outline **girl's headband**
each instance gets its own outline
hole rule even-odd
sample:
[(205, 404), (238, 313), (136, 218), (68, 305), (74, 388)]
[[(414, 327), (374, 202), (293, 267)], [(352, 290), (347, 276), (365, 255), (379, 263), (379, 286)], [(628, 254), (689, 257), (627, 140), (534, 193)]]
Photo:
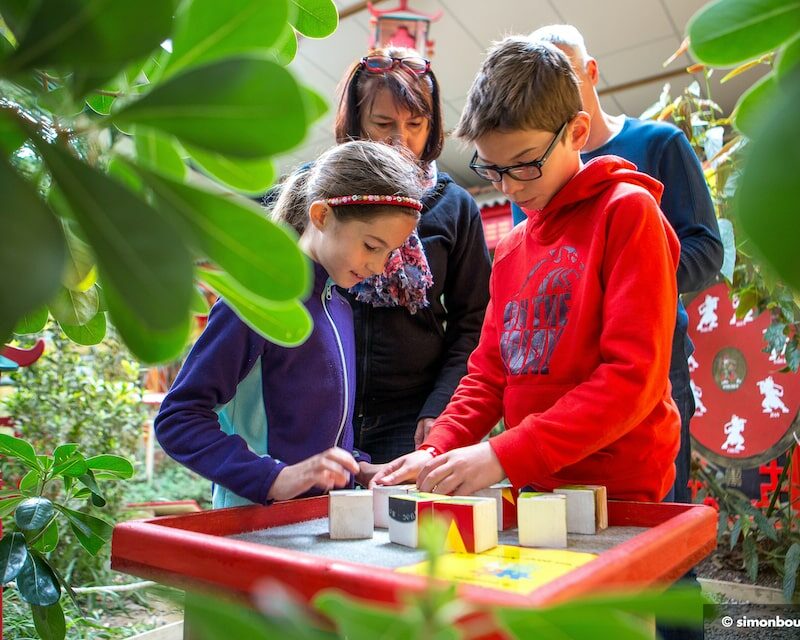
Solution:
[(325, 199), (322, 201), (331, 206), (366, 205), (386, 205), (406, 207), (421, 211), (423, 206), (421, 201), (410, 197), (389, 195), (349, 195)]

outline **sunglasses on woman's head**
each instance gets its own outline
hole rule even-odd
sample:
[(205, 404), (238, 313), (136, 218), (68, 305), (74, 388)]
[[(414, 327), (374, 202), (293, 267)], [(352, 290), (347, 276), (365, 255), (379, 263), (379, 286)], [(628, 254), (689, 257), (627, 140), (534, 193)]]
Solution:
[(421, 57), (405, 57), (401, 58), (379, 55), (370, 55), (362, 58), (360, 62), (362, 68), (371, 73), (385, 73), (399, 66), (416, 75), (422, 75), (430, 70), (430, 61)]

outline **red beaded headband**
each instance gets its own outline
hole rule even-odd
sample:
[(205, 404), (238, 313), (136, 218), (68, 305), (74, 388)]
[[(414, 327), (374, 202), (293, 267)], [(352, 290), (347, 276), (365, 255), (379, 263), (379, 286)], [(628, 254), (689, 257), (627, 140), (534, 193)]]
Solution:
[(421, 201), (413, 198), (404, 196), (382, 195), (349, 195), (344, 196), (329, 198), (322, 201), (330, 206), (367, 205), (380, 204), (406, 207), (421, 211), (423, 206)]

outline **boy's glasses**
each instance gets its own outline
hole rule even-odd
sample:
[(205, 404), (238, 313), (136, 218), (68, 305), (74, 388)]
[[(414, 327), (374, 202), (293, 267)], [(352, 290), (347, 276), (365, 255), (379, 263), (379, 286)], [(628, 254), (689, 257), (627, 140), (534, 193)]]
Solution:
[(401, 58), (379, 55), (370, 55), (362, 58), (360, 62), (362, 68), (371, 73), (385, 73), (399, 66), (416, 75), (422, 75), (430, 70), (430, 61), (421, 57), (407, 57)]
[(542, 168), (566, 130), (569, 120), (562, 125), (562, 126), (544, 153), (539, 159), (524, 163), (502, 167), (494, 165), (485, 165), (477, 164), (477, 150), (474, 154), (469, 166), (479, 177), (492, 182), (501, 182), (504, 173), (513, 179), (520, 181), (530, 181), (538, 179), (542, 176)]

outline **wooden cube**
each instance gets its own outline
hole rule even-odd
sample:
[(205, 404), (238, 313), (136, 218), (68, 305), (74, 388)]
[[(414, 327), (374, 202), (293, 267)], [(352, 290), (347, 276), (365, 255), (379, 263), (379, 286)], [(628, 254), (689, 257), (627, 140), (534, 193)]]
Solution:
[(406, 494), (389, 496), (388, 500), (389, 508), (389, 536), (391, 542), (414, 548), (418, 547), (419, 540), (418, 533), (420, 519), (426, 515), (433, 516), (433, 506), (436, 501), (449, 497), (444, 495), (420, 492), (410, 492)]
[(607, 527), (607, 509), (606, 490), (604, 486), (594, 485), (567, 485), (556, 489), (553, 493), (564, 494), (567, 499), (567, 529), (569, 533), (590, 534), (595, 534), (598, 529), (603, 529)]
[(433, 505), (433, 515), (446, 521), (448, 528), (446, 543), (446, 550), (461, 553), (480, 553), (498, 545), (497, 502), (495, 498), (471, 496), (459, 496), (436, 501)]
[(329, 533), (331, 539), (359, 539), (372, 538), (374, 529), (373, 510), (373, 500), (372, 491), (366, 490), (342, 490), (338, 491), (331, 491), (329, 495)]
[(510, 483), (500, 483), (474, 493), (473, 496), (482, 497), (490, 497), (495, 499), (497, 503), (497, 511), (498, 531), (509, 529), (517, 526), (517, 516), (516, 493)]
[(567, 499), (565, 495), (551, 493), (523, 492), (518, 496), (517, 505), (517, 510), (519, 541), (520, 546), (531, 547), (567, 548)]
[(392, 495), (399, 495), (406, 494), (410, 491), (416, 491), (416, 486), (412, 484), (402, 484), (404, 485), (386, 486), (378, 485), (372, 489), (373, 497), (374, 525), (377, 528), (388, 528), (389, 524), (389, 497)]

